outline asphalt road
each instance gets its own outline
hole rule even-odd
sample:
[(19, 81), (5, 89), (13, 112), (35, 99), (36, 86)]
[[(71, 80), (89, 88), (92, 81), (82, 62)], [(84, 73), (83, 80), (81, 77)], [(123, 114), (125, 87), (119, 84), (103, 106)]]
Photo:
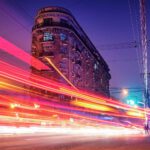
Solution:
[(98, 136), (76, 135), (67, 135), (63, 134), (59, 135), (45, 134), (24, 134), (18, 135), (12, 134), (10, 135), (1, 135), (0, 138), (0, 150), (150, 150), (150, 137), (146, 137), (142, 135), (134, 136), (116, 137), (112, 137), (104, 136), (106, 137)]

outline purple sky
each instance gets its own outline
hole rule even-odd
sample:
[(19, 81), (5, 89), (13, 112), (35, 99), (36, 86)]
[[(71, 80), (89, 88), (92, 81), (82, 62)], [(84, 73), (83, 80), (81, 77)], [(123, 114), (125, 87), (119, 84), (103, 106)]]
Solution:
[[(128, 48), (131, 42), (135, 41), (139, 44), (139, 15), (138, 0), (93, 0), (95, 1), (87, 0), (0, 0), (0, 35), (7, 39), (26, 51), (30, 53), (31, 45), (31, 29), (33, 25), (35, 15), (38, 9), (47, 6), (61, 6), (66, 8), (70, 10), (75, 17), (78, 22), (96, 47), (109, 65), (110, 71), (112, 78), (110, 82), (110, 87), (125, 88), (140, 88), (142, 87), (141, 68), (140, 69), (141, 61), (141, 53), (139, 48)], [(136, 98), (141, 98), (141, 92), (132, 92), (131, 90), (131, 95)], [(147, 6), (147, 10), (148, 21), (150, 20), (150, 7)], [(147, 3), (150, 6), (150, 0), (147, 0)], [(148, 28), (150, 26), (150, 22), (148, 22)], [(1, 58), (5, 56), (2, 54)], [(133, 22), (133, 28), (131, 27)], [(139, 57), (136, 57), (138, 53)], [(137, 63), (140, 62), (140, 65)]]

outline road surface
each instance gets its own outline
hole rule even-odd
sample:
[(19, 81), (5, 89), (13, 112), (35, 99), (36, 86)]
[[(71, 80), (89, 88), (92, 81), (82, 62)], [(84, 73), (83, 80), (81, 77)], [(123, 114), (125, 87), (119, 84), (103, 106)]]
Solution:
[(60, 134), (62, 135), (56, 134), (55, 135), (49, 134), (45, 134), (40, 133), (40, 134), (35, 133), (33, 134), (5, 134), (0, 136), (0, 150), (150, 150), (150, 137), (141, 135), (135, 136), (116, 137), (112, 137), (104, 136), (105, 137), (100, 136), (96, 136), (78, 135)]

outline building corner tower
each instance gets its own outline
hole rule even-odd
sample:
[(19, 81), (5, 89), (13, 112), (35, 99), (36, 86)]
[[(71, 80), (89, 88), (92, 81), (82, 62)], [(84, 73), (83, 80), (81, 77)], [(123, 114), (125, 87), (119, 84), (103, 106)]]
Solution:
[(39, 10), (35, 19), (35, 23), (32, 29), (32, 56), (40, 60), (51, 68), (47, 70), (41, 70), (39, 71), (33, 68), (32, 67), (32, 72), (59, 82), (63, 83), (68, 84), (64, 79), (45, 59), (45, 57), (49, 58), (59, 71), (77, 88), (93, 92), (107, 96), (109, 96), (109, 81), (111, 77), (108, 66), (104, 60), (81, 27), (80, 26), (69, 10), (59, 7), (46, 7)]

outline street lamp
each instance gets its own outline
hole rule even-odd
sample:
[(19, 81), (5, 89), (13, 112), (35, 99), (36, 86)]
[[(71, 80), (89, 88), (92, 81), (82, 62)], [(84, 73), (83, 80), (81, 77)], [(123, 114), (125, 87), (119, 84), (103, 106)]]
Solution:
[(122, 89), (122, 94), (125, 96), (129, 95), (128, 94), (128, 90), (126, 89)]

